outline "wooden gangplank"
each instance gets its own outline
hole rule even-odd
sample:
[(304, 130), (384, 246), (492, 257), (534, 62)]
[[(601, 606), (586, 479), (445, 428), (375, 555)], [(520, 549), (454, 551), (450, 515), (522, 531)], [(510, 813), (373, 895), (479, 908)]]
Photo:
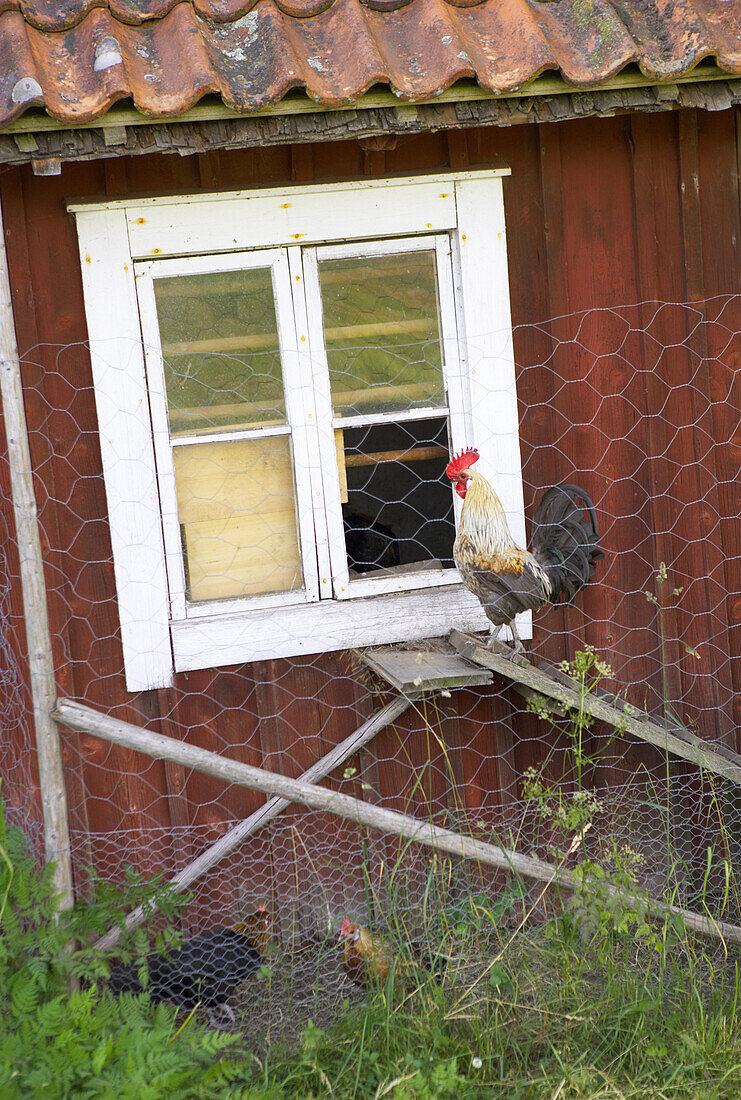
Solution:
[(513, 660), (506, 656), (506, 648), (500, 644), (491, 648), (477, 636), (454, 630), (449, 635), (450, 644), (465, 659), (494, 672), (518, 686), (555, 702), (559, 707), (568, 711), (581, 708), (595, 719), (608, 724), (621, 733), (626, 733), (695, 764), (707, 771), (741, 785), (741, 756), (724, 746), (716, 748), (684, 729), (679, 733), (669, 725), (663, 726), (654, 718), (623, 700), (597, 693), (580, 694), (574, 681), (559, 669), (536, 667), (522, 657)]
[(468, 660), (449, 646), (438, 645), (434, 650), (420, 646), (411, 648), (385, 647), (367, 650), (360, 655), (365, 664), (403, 694), (426, 692), (482, 685), (492, 683), (493, 673)]

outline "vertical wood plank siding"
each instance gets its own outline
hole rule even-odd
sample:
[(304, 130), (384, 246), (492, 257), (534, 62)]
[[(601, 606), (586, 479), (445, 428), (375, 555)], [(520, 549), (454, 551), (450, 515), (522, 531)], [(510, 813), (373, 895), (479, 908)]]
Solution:
[[(741, 291), (741, 205), (737, 122), (733, 112), (684, 112), (403, 137), (393, 149), (366, 154), (353, 142), (176, 157), (163, 156), (64, 166), (61, 177), (35, 177), (29, 169), (5, 169), (0, 180), (39, 506), (48, 543), (46, 563), (60, 692), (157, 731), (295, 776), (355, 728), (380, 703), (344, 654), (180, 675), (174, 688), (130, 697), (125, 692), (114, 587), (75, 227), (64, 206), (70, 197), (199, 191), (425, 171), (505, 159), (513, 173), (504, 183), (513, 323), (521, 326), (585, 309), (637, 303), (697, 301)], [(656, 661), (656, 616), (650, 603), (630, 605), (630, 632), (620, 593), (637, 590), (660, 560), (675, 561), (689, 578), (685, 621), (666, 605), (667, 630), (698, 646), (713, 622), (712, 675), (684, 652), (670, 668), (670, 689), (704, 736), (731, 740), (741, 713), (730, 714), (729, 698), (741, 699), (741, 670), (731, 660), (741, 624), (737, 459), (727, 445), (738, 425), (722, 400), (732, 382), (727, 350), (715, 331), (716, 345), (678, 347), (653, 371), (654, 344), (638, 335), (629, 348), (630, 366), (590, 364), (573, 343), (555, 351), (550, 369), (523, 371), (518, 393), (528, 516), (538, 491), (560, 477), (587, 483), (607, 520), (604, 542), (621, 557), (609, 558), (575, 610), (552, 609), (534, 620), (545, 656), (559, 660), (585, 639), (612, 658), (618, 681), (641, 684), (638, 703), (660, 699), (662, 673)], [(351, 792), (404, 810), (430, 795), (451, 812), (504, 806), (525, 768), (544, 757), (543, 726), (529, 713), (511, 719), (509, 696), (500, 686), (455, 694), (443, 703), (447, 756), (429, 734), (419, 710), (412, 709), (363, 753), (370, 788)], [(248, 815), (263, 799), (243, 789), (223, 793), (215, 781), (83, 737), (65, 735), (72, 825), (77, 831), (159, 830), (160, 841), (132, 848), (126, 859), (143, 871), (181, 866), (191, 854), (186, 836), (169, 836), (170, 826), (200, 825), (210, 840), (222, 834), (227, 817)], [(518, 364), (542, 363), (551, 340), (533, 329), (518, 329), (515, 350)], [(622, 385), (641, 414), (667, 403), (664, 420), (601, 408), (601, 388), (612, 394)], [(277, 894), (295, 892), (309, 865), (296, 854), (273, 877)], [(242, 888), (234, 880), (240, 861), (226, 863), (216, 887), (227, 906)], [(681, 319), (668, 313), (656, 333), (667, 344), (685, 337)], [(5, 466), (0, 465), (0, 526), (13, 531)], [(589, 341), (610, 347), (612, 320), (605, 313), (603, 327), (592, 316)], [(652, 749), (630, 748), (629, 763), (656, 763)], [(637, 328), (650, 322), (656, 308), (646, 303), (635, 312)], [(729, 329), (741, 330), (738, 304), (724, 316)], [(571, 335), (571, 323), (553, 323), (555, 336)], [(17, 572), (15, 551), (5, 542), (10, 573)], [(419, 769), (430, 759), (437, 766), (419, 783)], [(611, 767), (606, 763), (598, 779), (611, 782)], [(5, 798), (23, 798), (10, 782)], [(22, 637), (12, 635), (23, 665)]]

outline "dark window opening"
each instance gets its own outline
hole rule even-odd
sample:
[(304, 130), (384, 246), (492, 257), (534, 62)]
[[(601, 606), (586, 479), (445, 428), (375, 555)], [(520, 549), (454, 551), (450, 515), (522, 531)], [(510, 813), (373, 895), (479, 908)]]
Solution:
[(453, 566), (452, 547), (455, 534), (452, 493), (444, 471), (449, 458), (447, 419), (436, 419), (374, 425), (344, 429), (344, 448), (347, 482), (347, 502), (343, 504), (346, 549), (351, 576), (376, 573), (380, 570), (409, 571), (413, 568), (449, 568)]

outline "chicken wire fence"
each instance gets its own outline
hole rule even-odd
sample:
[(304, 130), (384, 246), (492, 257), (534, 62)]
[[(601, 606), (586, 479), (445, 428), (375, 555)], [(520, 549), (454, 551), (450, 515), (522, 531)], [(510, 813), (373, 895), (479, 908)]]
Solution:
[[(451, 627), (484, 627), (474, 602), (462, 605), (450, 583), (455, 502), (444, 469), (459, 430), (455, 375), (444, 376), (438, 318), (429, 316), (428, 274), (419, 262), (405, 300), (385, 301), (375, 340), (357, 323), (364, 303), (339, 295), (327, 327), (326, 390), (334, 416), (330, 456), (294, 426), (311, 406), (304, 378), (287, 379), (267, 288), (256, 278), (163, 280), (158, 292), (159, 342), (147, 346), (158, 504), (151, 531), (131, 529), (131, 540), (163, 542), (170, 611), (192, 622), (186, 666), (169, 686), (127, 691), (119, 613), (122, 577), (114, 565), (107, 517), (113, 495), (139, 476), (129, 468), (110, 481), (113, 408), (96, 403), (85, 344), (37, 347), (22, 362), (59, 695), (238, 761), (297, 778), (391, 699), (396, 691), (365, 664), (363, 632), (402, 647), (444, 652)], [(518, 421), (485, 422), (469, 408), (474, 442), (495, 473), (503, 439), (518, 430), (524, 509), (529, 518), (544, 488), (566, 480), (584, 488), (594, 500), (606, 557), (572, 606), (545, 608), (534, 616), (530, 660), (572, 663), (592, 647), (600, 661), (583, 674), (657, 720), (726, 750), (738, 750), (739, 496), (741, 295), (699, 302), (657, 303), (587, 310), (513, 328)], [(497, 675), (490, 684), (436, 691), (419, 698), (320, 783), (355, 797), (527, 855), (558, 862), (587, 820), (582, 854), (655, 897), (741, 924), (738, 872), (741, 843), (741, 794), (737, 785), (600, 722), (581, 728), (572, 715), (548, 711)], [(186, 936), (247, 920), (264, 905), (271, 917), (271, 995), (262, 999), (263, 1024), (327, 1018), (356, 988), (344, 975), (336, 937), (343, 917), (420, 942), (436, 935), (511, 930), (530, 904), (542, 915), (556, 905), (538, 883), (319, 811), (291, 806), (254, 831), (191, 885), (180, 923)], [(62, 735), (75, 888), (89, 895), (88, 872), (122, 886), (129, 871), (172, 878), (261, 806), (264, 795), (64, 729)], [(7, 470), (0, 491), (7, 530), (0, 556), (0, 697), (3, 792), (10, 820), (24, 828), (40, 853), (43, 840)], [(225, 637), (240, 607), (259, 608), (259, 626), (242, 626), (247, 661), (215, 662), (204, 623), (221, 607)], [(346, 601), (336, 587), (307, 637), (299, 616), (321, 607), (322, 562), (357, 596)], [(363, 617), (381, 593), (385, 600), (381, 626)], [(327, 278), (343, 288), (349, 277), (338, 260)], [(319, 471), (325, 516), (311, 500)]]

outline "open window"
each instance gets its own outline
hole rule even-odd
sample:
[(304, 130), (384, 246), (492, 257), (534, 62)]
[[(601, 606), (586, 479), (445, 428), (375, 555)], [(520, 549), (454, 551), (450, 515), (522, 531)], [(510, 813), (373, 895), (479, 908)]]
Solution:
[(166, 684), (174, 671), (443, 634), (452, 626), (481, 627), (486, 621), (478, 603), (461, 585), (452, 560), (456, 501), (444, 472), (451, 451), (476, 443), (507, 508), (515, 537), (525, 538), (499, 171), (415, 181), (391, 181), (80, 207), (76, 207), (127, 675), (131, 689)]
[[(319, 412), (319, 430), (334, 599), (344, 599), (450, 583), (455, 530), (452, 496), (443, 476), (454, 432), (450, 422), (451, 402), (457, 412), (462, 397), (449, 236), (357, 243), (304, 250), (310, 351)], [(456, 417), (454, 446), (464, 438), (462, 417)]]

